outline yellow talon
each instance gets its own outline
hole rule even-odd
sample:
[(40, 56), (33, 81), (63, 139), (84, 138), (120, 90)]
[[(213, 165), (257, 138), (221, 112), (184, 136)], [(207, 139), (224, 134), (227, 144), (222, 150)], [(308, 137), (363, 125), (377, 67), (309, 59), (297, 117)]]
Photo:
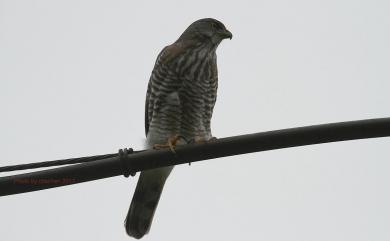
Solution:
[(181, 137), (178, 135), (176, 135), (172, 137), (169, 137), (167, 143), (165, 144), (156, 144), (153, 146), (155, 150), (156, 149), (160, 149), (169, 148), (175, 155), (176, 153), (175, 148), (178, 141)]

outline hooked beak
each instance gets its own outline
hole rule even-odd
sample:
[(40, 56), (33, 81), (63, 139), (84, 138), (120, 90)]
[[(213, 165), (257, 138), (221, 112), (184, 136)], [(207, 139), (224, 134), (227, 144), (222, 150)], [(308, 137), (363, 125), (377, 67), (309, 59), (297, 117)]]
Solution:
[(232, 39), (233, 35), (232, 34), (229, 30), (226, 29), (221, 31), (220, 30), (219, 34), (222, 38), (223, 39), (228, 39), (226, 38)]

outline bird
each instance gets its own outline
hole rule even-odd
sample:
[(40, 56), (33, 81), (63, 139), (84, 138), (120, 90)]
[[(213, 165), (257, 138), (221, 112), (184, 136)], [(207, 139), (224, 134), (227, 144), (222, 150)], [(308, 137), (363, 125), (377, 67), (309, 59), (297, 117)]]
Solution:
[[(185, 144), (190, 140), (196, 143), (208, 142), (214, 138), (211, 133), (210, 124), (217, 96), (218, 81), (217, 60), (216, 50), (223, 39), (232, 39), (232, 34), (221, 21), (211, 18), (203, 18), (191, 23), (174, 43), (165, 47), (159, 54), (154, 65), (147, 88), (145, 106), (145, 124), (146, 144), (148, 148), (170, 148), (174, 151), (175, 146)], [(158, 203), (166, 181), (172, 170), (173, 166), (141, 171), (125, 222), (125, 228), (128, 235), (134, 238), (139, 239), (149, 232)]]

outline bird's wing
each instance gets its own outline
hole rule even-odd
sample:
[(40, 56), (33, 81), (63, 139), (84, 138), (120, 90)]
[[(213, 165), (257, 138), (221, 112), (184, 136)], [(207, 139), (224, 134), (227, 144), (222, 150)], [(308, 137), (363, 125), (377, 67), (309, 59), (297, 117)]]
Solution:
[(151, 86), (150, 82), (149, 82), (147, 90), (145, 105), (145, 135), (147, 136), (149, 129), (150, 122), (149, 117), (149, 102), (151, 91)]
[(159, 98), (158, 93), (157, 94), (159, 88), (158, 83), (154, 82), (163, 81), (165, 82), (170, 81), (175, 81), (170, 78), (166, 78), (170, 73), (167, 72), (169, 68), (169, 64), (174, 60), (184, 51), (186, 46), (181, 45), (176, 43), (167, 46), (162, 50), (158, 56), (148, 84), (147, 95), (146, 93), (145, 112), (145, 134), (147, 135), (149, 131), (149, 127), (153, 117), (153, 113), (155, 106), (155, 102), (156, 98)]

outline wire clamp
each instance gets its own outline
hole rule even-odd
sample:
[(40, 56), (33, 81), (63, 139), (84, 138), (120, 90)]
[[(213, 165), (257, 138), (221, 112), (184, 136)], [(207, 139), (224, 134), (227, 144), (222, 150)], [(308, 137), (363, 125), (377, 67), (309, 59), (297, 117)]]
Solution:
[(122, 170), (123, 175), (127, 178), (128, 177), (131, 175), (131, 176), (135, 176), (136, 172), (132, 171), (131, 165), (129, 165), (130, 160), (128, 157), (128, 155), (133, 153), (133, 149), (131, 148), (125, 148), (123, 149), (119, 149), (118, 153), (119, 157), (119, 160), (121, 164)]

